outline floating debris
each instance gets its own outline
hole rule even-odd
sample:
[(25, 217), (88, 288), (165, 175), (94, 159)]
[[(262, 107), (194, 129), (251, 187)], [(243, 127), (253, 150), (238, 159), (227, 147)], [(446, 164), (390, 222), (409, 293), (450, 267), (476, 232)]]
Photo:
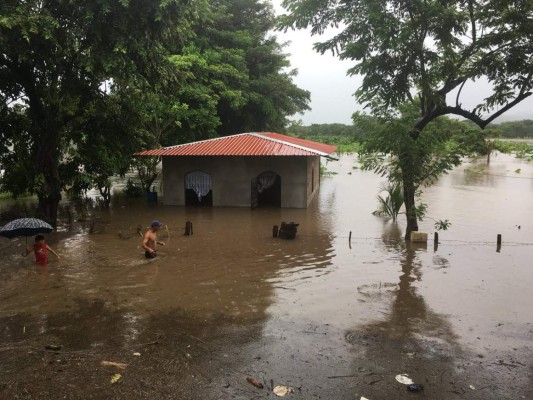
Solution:
[(120, 369), (124, 369), (126, 368), (128, 364), (117, 362), (109, 361), (105, 361), (105, 360), (101, 362), (102, 367), (103, 366), (113, 366)]
[(280, 397), (282, 397), (286, 395), (294, 392), (293, 388), (287, 386), (279, 385), (275, 387), (274, 386), (273, 393)]
[(247, 382), (256, 387), (263, 390), (264, 386), (262, 383), (251, 377), (248, 377), (246, 378)]
[(410, 384), (407, 386), (407, 390), (410, 392), (418, 392), (423, 391), (423, 385), (419, 384), (416, 384), (412, 383), (414, 384)]
[(413, 380), (408, 377), (407, 374), (400, 374), (396, 376), (396, 380), (400, 383), (407, 385), (413, 384), (414, 383)]

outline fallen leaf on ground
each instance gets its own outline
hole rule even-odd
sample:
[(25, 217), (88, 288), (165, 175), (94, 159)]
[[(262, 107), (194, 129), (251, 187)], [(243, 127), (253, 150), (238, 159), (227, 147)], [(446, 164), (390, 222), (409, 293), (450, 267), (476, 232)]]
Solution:
[(111, 384), (114, 384), (118, 382), (121, 378), (122, 377), (121, 374), (116, 374), (112, 376), (111, 380)]

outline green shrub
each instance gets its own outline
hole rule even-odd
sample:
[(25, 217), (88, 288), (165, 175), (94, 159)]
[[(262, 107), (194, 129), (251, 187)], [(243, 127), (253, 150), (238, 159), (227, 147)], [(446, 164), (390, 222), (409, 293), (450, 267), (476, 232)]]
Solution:
[(141, 186), (137, 184), (130, 178), (129, 178), (126, 184), (126, 188), (124, 190), (125, 195), (130, 198), (138, 198), (143, 196), (144, 192), (144, 191)]

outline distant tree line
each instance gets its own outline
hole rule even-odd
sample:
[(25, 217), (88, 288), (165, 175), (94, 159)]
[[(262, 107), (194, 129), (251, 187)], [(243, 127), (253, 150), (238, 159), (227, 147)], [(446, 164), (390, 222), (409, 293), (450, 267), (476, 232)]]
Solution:
[(504, 122), (497, 124), (489, 124), (487, 128), (492, 130), (497, 133), (499, 137), (504, 138), (533, 138), (533, 120), (522, 120), (518, 121), (512, 121)]
[(288, 133), (299, 136), (348, 136), (356, 138), (361, 138), (364, 133), (361, 127), (353, 124), (351, 125), (336, 123), (317, 124), (305, 125), (300, 121), (294, 121), (284, 130)]
[[(301, 121), (294, 121), (284, 130), (288, 133), (297, 136), (307, 137), (324, 136), (328, 136), (332, 137), (339, 136), (349, 136), (359, 140), (364, 139), (364, 129), (360, 126), (356, 124), (349, 125), (337, 123), (319, 124), (303, 125)], [(485, 130), (485, 136), (489, 137), (508, 138), (533, 138), (533, 120), (521, 120), (517, 121), (510, 121), (497, 124), (489, 124)], [(469, 121), (461, 121), (448, 118), (449, 120), (447, 127), (453, 131), (457, 132), (469, 128), (479, 130), (477, 126)], [(448, 117), (440, 117), (445, 119)]]

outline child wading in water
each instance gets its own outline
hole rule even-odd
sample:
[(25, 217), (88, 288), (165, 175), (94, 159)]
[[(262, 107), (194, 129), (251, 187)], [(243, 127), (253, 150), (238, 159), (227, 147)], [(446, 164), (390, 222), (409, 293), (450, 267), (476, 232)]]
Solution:
[[(35, 238), (35, 243), (33, 247), (33, 250), (35, 258), (35, 263), (40, 264), (48, 264), (48, 255), (47, 251), (49, 251), (56, 256), (59, 261), (60, 256), (51, 248), (46, 244), (44, 235), (39, 234)], [(30, 253), (32, 249), (28, 246), (26, 255)]]

